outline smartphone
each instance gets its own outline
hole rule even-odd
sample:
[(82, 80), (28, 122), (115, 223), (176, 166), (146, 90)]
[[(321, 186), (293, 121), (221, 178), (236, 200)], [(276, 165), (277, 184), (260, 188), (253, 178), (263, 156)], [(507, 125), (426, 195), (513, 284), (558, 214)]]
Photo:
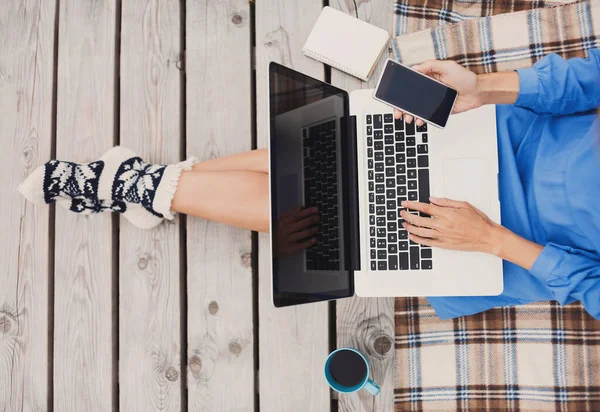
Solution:
[(444, 128), (451, 113), (458, 95), (457, 91), (430, 77), (392, 60), (388, 59), (374, 93), (375, 99), (394, 107), (404, 112), (440, 128)]

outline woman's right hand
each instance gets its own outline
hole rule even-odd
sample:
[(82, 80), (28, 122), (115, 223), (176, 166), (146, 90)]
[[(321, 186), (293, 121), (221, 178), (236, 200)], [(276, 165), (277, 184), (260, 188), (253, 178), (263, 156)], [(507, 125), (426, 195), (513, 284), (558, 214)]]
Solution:
[[(480, 90), (478, 82), (478, 76), (474, 73), (453, 61), (447, 60), (443, 61), (439, 60), (431, 60), (412, 67), (415, 70), (431, 77), (458, 91), (458, 96), (454, 107), (452, 113), (459, 113), (480, 107), (483, 103), (483, 94)], [(395, 117), (399, 118), (403, 116), (405, 122), (409, 123), (413, 121), (413, 116), (403, 113), (399, 110), (395, 110)], [(423, 120), (417, 119), (415, 124), (419, 125), (423, 124)]]

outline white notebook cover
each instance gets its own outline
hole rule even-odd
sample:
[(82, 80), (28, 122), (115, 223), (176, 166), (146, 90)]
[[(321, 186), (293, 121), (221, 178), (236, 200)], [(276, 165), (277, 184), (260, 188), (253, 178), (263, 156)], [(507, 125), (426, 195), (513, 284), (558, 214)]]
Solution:
[(384, 30), (330, 7), (324, 7), (303, 48), (303, 54), (366, 81), (370, 76), (389, 39), (389, 34)]

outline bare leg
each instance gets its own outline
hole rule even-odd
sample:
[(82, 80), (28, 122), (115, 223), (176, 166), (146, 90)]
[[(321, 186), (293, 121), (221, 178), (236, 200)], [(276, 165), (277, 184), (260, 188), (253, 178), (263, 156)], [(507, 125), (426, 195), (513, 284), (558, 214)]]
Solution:
[(193, 171), (214, 171), (237, 170), (242, 170), (265, 173), (268, 173), (268, 154), (267, 149), (260, 149), (242, 153), (236, 154), (216, 159), (209, 160), (198, 163), (193, 166)]
[[(178, 212), (247, 229), (265, 232), (269, 232), (269, 202), (268, 175), (264, 173), (244, 170), (198, 171), (194, 167), (193, 171), (182, 172), (176, 193), (172, 201), (172, 209)], [(227, 160), (222, 164), (218, 162), (229, 158), (215, 159), (213, 164), (219, 167), (229, 164), (234, 165), (239, 162)], [(249, 161), (243, 164), (250, 166), (254, 163)]]

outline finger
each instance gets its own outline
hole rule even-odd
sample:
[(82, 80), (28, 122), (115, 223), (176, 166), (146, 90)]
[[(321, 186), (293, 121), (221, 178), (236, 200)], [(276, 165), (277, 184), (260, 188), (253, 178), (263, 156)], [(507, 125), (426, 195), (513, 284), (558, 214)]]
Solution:
[(289, 247), (288, 252), (291, 253), (301, 250), (305, 249), (317, 243), (317, 239), (313, 237), (302, 242), (294, 244), (293, 246)]
[(406, 114), (405, 113), (404, 118), (405, 123), (406, 123), (410, 124), (413, 120), (413, 116), (409, 115), (410, 114)]
[(422, 126), (424, 123), (422, 119), (416, 119), (415, 123), (416, 123), (417, 126)]
[(402, 211), (400, 214), (403, 219), (411, 224), (418, 226), (427, 228), (436, 229), (439, 227), (435, 219), (430, 218), (426, 218), (410, 213), (406, 211)]
[(312, 215), (303, 219), (304, 220), (297, 221), (291, 224), (290, 227), (290, 233), (294, 233), (310, 227), (316, 224), (320, 221), (320, 215), (316, 214), (317, 215)]
[(435, 230), (434, 230), (413, 225), (405, 221), (402, 225), (409, 233), (425, 238), (429, 238), (436, 239), (441, 233)]
[(307, 217), (314, 215), (318, 213), (318, 208), (316, 207), (307, 207), (309, 208), (304, 208), (294, 213), (291, 220), (294, 221), (299, 221), (304, 219)]
[(432, 61), (426, 61), (424, 62), (414, 66), (412, 66), (412, 69), (422, 73), (427, 73), (431, 71), (432, 69), (431, 65)]
[(396, 119), (400, 119), (402, 117), (403, 113), (403, 112), (397, 109), (394, 109), (394, 118)]
[(444, 207), (463, 208), (467, 207), (468, 204), (466, 202), (453, 200), (452, 199), (442, 198), (430, 197), (430, 200), (433, 204)]
[(416, 210), (422, 212), (431, 216), (438, 216), (443, 214), (443, 209), (435, 205), (426, 203), (411, 201), (402, 201), (401, 205), (407, 209)]
[(409, 240), (422, 245), (436, 247), (444, 247), (442, 242), (438, 240), (430, 238), (426, 238), (411, 234), (409, 236)]
[(317, 234), (319, 230), (317, 226), (314, 226), (300, 231), (293, 234), (289, 238), (291, 242), (297, 242), (313, 236)]

